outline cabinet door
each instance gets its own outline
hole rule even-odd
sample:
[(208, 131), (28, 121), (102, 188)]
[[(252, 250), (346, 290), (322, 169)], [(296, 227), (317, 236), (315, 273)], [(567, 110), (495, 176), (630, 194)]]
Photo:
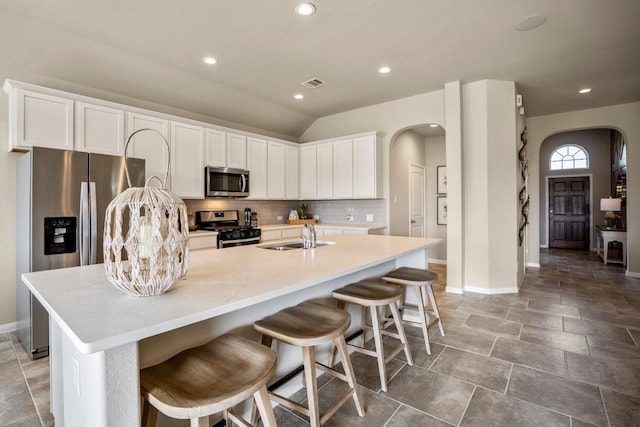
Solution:
[(285, 177), (285, 198), (290, 199), (297, 200), (299, 192), (299, 177), (298, 173), (299, 169), (299, 147), (286, 146), (285, 151), (285, 166), (286, 170)]
[(255, 199), (263, 199), (267, 198), (267, 141), (254, 138), (247, 138), (247, 166), (250, 173), (249, 188), (250, 194), (250, 198)]
[(226, 167), (241, 169), (247, 169), (247, 136), (229, 133), (227, 135), (227, 152)]
[(75, 102), (75, 137), (76, 139), (75, 150), (112, 155), (122, 155), (124, 150), (124, 111), (108, 107), (90, 104), (82, 102)]
[(308, 146), (302, 146), (299, 150), (299, 174), (300, 180), (299, 195), (302, 200), (317, 199), (317, 177), (316, 173), (317, 169), (317, 154), (315, 145)]
[(282, 230), (279, 229), (275, 230), (262, 230), (261, 233), (261, 242), (265, 242), (269, 241), (280, 240), (282, 239), (281, 235), (281, 231)]
[(316, 145), (317, 155), (317, 199), (333, 199), (333, 143), (329, 142)]
[(73, 101), (68, 99), (28, 91), (19, 89), (15, 89), (11, 94), (9, 115), (11, 123), (10, 148), (27, 149), (33, 146), (62, 149), (73, 150), (74, 131), (73, 126)]
[[(155, 175), (162, 181), (168, 166), (169, 153), (162, 138), (154, 132), (140, 132), (134, 136), (129, 145), (128, 150), (129, 157), (132, 157), (145, 159), (145, 180)], [(128, 112), (126, 116), (127, 118), (127, 135), (129, 136), (137, 130), (146, 128), (155, 130), (164, 136), (168, 141), (169, 122), (161, 118)], [(166, 187), (170, 189), (170, 177), (167, 177)]]
[(205, 139), (204, 159), (205, 157), (204, 166), (226, 167), (227, 149), (227, 142), (226, 133), (222, 131), (211, 129), (205, 129), (206, 136)]
[(282, 229), (282, 239), (287, 239), (300, 238), (300, 237), (302, 233), (302, 227), (292, 227), (288, 228)]
[(285, 199), (285, 178), (286, 174), (285, 159), (285, 145), (276, 142), (270, 141), (268, 142), (267, 165), (267, 183), (268, 187), (267, 192), (267, 197), (270, 199)]
[(204, 130), (202, 127), (171, 121), (171, 191), (180, 197), (186, 198), (199, 199), (204, 198), (204, 173), (203, 156)]
[(351, 139), (348, 140), (336, 141), (335, 140), (333, 150), (334, 150), (333, 175), (333, 198), (351, 198), (353, 195), (353, 144)]
[(358, 198), (380, 198), (382, 190), (381, 151), (381, 145), (378, 139), (375, 135), (358, 138), (353, 139), (354, 149), (354, 178), (353, 197)]

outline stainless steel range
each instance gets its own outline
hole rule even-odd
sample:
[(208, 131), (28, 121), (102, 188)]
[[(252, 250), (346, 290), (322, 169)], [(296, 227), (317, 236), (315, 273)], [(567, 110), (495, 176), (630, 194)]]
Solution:
[(237, 210), (226, 210), (222, 211), (196, 211), (196, 225), (198, 229), (218, 232), (217, 241), (218, 248), (224, 248), (234, 246), (247, 245), (260, 243), (261, 235), (261, 230), (258, 228), (252, 228), (249, 226), (242, 226), (239, 222), (239, 214)]

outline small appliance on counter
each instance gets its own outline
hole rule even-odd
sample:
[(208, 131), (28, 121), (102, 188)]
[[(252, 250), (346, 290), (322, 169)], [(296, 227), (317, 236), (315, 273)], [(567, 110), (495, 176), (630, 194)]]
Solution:
[[(217, 240), (217, 245), (219, 249), (233, 246), (248, 245), (260, 243), (261, 235), (261, 230), (258, 228), (248, 228), (240, 224), (238, 210), (225, 210), (221, 211), (196, 211), (196, 224), (199, 230), (215, 231), (218, 233)], [(251, 213), (250, 224), (255, 214), (255, 223), (257, 227), (257, 213)]]
[(250, 208), (245, 208), (244, 213), (244, 226), (247, 227), (252, 227), (251, 225), (251, 221), (252, 213)]

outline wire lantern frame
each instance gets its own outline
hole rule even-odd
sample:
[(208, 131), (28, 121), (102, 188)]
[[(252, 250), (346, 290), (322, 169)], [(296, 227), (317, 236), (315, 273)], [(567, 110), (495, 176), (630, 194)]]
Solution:
[[(188, 266), (188, 222), (186, 205), (180, 198), (166, 189), (170, 160), (170, 150), (168, 142), (161, 133), (153, 129), (144, 128), (131, 133), (124, 147), (125, 170), (129, 188), (114, 198), (108, 206), (105, 214), (103, 247), (105, 271), (108, 279), (116, 288), (128, 294), (138, 296), (148, 296), (159, 295), (170, 290), (175, 283), (186, 275)], [(128, 147), (134, 136), (143, 131), (156, 132), (163, 140), (169, 153), (163, 182), (156, 176), (152, 176), (147, 179), (144, 187), (132, 187), (129, 173), (126, 163)], [(153, 180), (157, 180), (163, 187), (153, 187), (149, 185)]]

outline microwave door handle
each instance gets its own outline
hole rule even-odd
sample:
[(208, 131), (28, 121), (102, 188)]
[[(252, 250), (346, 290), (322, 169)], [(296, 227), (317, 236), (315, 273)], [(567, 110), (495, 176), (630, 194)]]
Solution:
[(79, 224), (80, 228), (79, 232), (80, 236), (79, 241), (80, 263), (81, 266), (88, 265), (89, 261), (89, 249), (90, 245), (89, 240), (89, 211), (88, 188), (87, 182), (82, 182), (80, 190), (80, 203)]
[(246, 192), (246, 178), (245, 174), (241, 174), (242, 186), (242, 192)]

